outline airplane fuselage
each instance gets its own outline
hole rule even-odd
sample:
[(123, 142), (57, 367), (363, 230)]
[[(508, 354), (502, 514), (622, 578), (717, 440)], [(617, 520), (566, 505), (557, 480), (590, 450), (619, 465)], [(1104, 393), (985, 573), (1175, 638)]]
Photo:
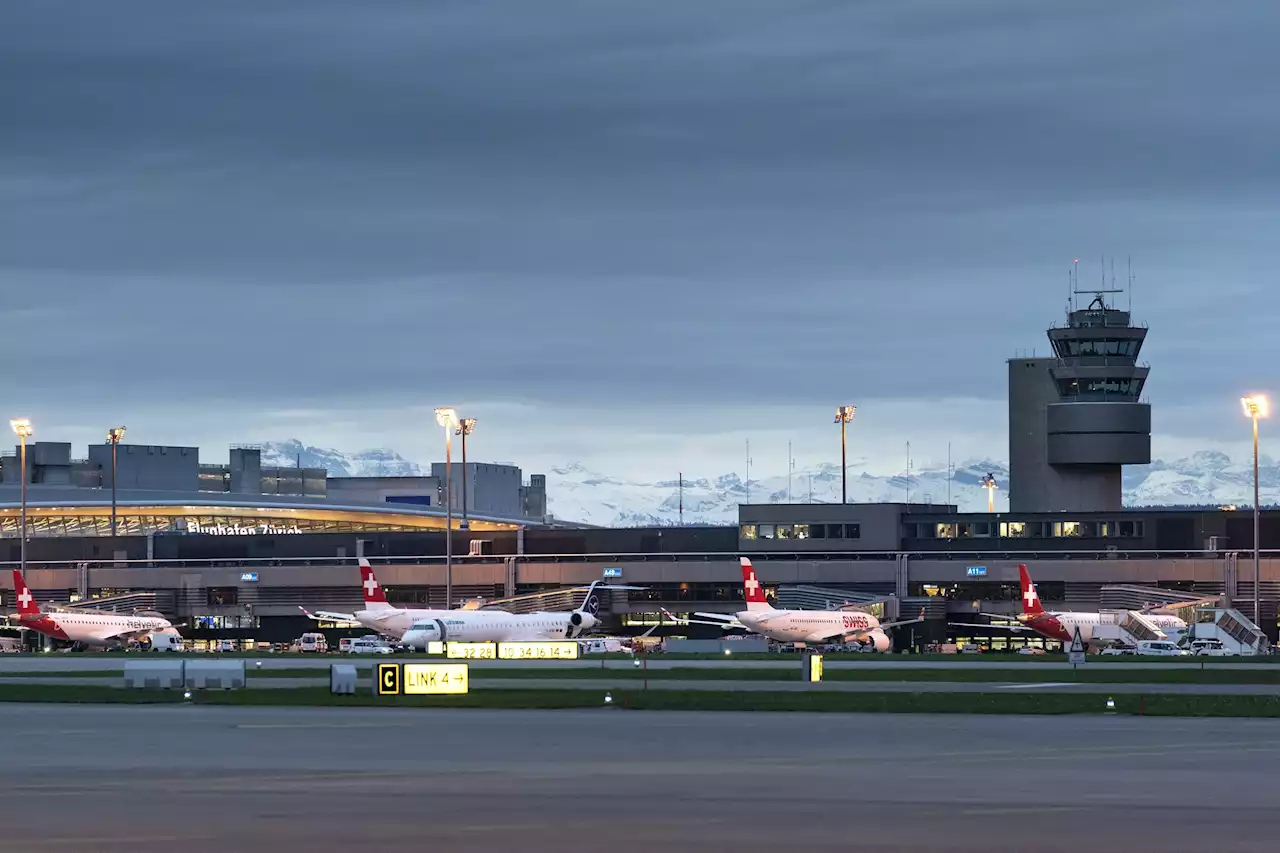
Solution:
[[(1069, 643), (1073, 640), (1075, 629), (1079, 628), (1082, 641), (1088, 645), (1093, 641), (1094, 626), (1101, 623), (1101, 614), (1096, 612), (1045, 612), (1023, 615), (1020, 619), (1023, 623), (1045, 637)], [(1175, 641), (1186, 631), (1186, 623), (1180, 618), (1162, 614), (1144, 614), (1145, 618), (1153, 623)]]
[[(365, 610), (354, 614), (361, 625), (400, 640), (416, 625), (424, 625), (428, 640), (468, 642), (518, 642), (566, 639), (571, 625), (572, 613), (549, 613), (515, 614), (499, 611), (450, 611), (396, 610), (387, 611)], [(577, 627), (584, 630), (596, 625), (596, 620), (588, 614), (582, 614), (585, 623)]]
[(148, 634), (173, 630), (172, 624), (166, 619), (155, 617), (131, 617), (108, 614), (59, 612), (20, 616), (14, 620), (19, 626), (53, 638), (93, 646), (105, 646)]
[(838, 643), (846, 636), (866, 634), (880, 629), (878, 618), (864, 612), (858, 611), (752, 610), (745, 610), (734, 614), (738, 621), (749, 630), (779, 642)]

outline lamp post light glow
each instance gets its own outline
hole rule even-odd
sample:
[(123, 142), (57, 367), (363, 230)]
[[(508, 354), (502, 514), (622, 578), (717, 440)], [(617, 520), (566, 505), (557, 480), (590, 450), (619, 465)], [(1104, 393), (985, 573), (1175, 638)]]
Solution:
[(112, 446), (112, 472), (111, 476), (112, 498), (111, 527), (111, 536), (116, 538), (117, 532), (117, 446), (124, 437), (126, 430), (124, 426), (109, 428), (107, 435), (107, 440)]
[(836, 407), (835, 422), (840, 424), (841, 428), (842, 492), (842, 504), (847, 503), (847, 426), (854, 418), (856, 414), (856, 406), (847, 405)]
[(28, 418), (10, 419), (11, 427), (20, 440), (20, 457), (19, 464), (21, 481), (20, 558), (20, 569), (25, 578), (27, 547), (27, 483), (28, 477), (26, 457), (26, 448), (27, 440), (33, 433), (33, 426)]
[(454, 432), (461, 437), (462, 453), (462, 518), (459, 529), (469, 530), (468, 506), (467, 463), (467, 438), (474, 430), (476, 423), (476, 418), (461, 418)]
[(980, 482), (981, 486), (988, 491), (988, 500), (989, 512), (994, 512), (994, 491), (998, 489), (998, 485), (992, 473), (988, 473)]
[(1254, 566), (1253, 605), (1255, 626), (1260, 627), (1260, 509), (1258, 419), (1267, 417), (1269, 413), (1269, 404), (1267, 398), (1261, 395), (1252, 395), (1241, 398), (1242, 410), (1252, 421), (1254, 494), (1254, 537), (1253, 558)]
[(452, 608), (452, 537), (451, 438), (458, 425), (457, 411), (450, 407), (440, 407), (435, 410), (436, 421), (444, 430), (446, 442), (446, 475), (445, 494), (446, 516), (446, 610)]

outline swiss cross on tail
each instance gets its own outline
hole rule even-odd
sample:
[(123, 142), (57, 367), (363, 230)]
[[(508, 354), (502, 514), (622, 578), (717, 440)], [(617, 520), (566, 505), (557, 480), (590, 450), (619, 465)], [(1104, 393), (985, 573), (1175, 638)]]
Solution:
[(744, 597), (749, 609), (771, 609), (767, 602), (764, 591), (756, 576), (754, 569), (749, 559), (744, 557), (740, 559), (743, 576), (744, 590)]
[(362, 580), (363, 597), (366, 605), (381, 604), (387, 604), (386, 596), (377, 580), (371, 567), (367, 560), (361, 559), (359, 562)]
[(19, 615), (35, 615), (39, 613), (39, 608), (35, 606), (33, 596), (20, 571), (15, 569), (13, 573), (14, 588), (17, 594), (16, 598)]
[(1043, 613), (1044, 611), (1034, 585), (1030, 577), (1025, 564), (1020, 564), (1019, 569), (1024, 613), (1031, 615)]

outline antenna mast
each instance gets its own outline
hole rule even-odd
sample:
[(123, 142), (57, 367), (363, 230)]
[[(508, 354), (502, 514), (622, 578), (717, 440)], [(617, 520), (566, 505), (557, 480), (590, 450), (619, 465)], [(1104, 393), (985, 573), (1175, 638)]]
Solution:
[(748, 438), (746, 441), (746, 475), (744, 483), (746, 494), (746, 502), (750, 505), (750, 467), (752, 461), (750, 451), (750, 442)]

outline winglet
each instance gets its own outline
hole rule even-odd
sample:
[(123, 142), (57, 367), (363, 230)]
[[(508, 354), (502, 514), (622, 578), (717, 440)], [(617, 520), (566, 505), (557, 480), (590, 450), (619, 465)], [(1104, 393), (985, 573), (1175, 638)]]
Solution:
[(20, 570), (13, 569), (13, 581), (19, 617), (31, 617), (40, 615), (40, 609), (36, 604), (33, 596)]

